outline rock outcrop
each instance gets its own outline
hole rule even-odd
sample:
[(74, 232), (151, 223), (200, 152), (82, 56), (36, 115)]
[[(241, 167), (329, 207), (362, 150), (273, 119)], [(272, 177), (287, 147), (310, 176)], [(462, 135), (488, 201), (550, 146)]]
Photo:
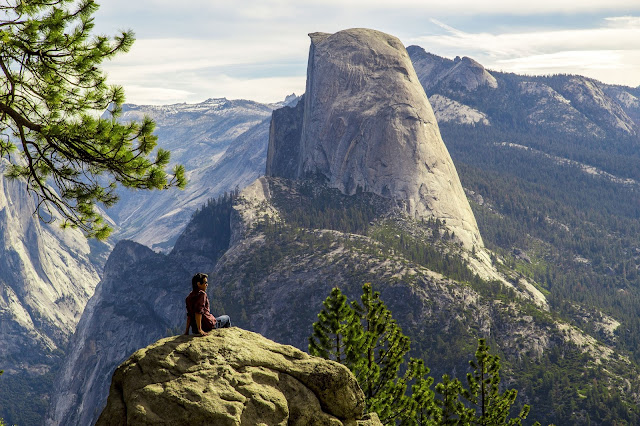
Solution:
[(624, 110), (621, 105), (605, 93), (602, 89), (602, 84), (595, 80), (586, 77), (574, 76), (565, 81), (559, 89), (563, 96), (571, 101), (574, 107), (589, 111), (593, 120), (602, 127), (614, 129), (617, 133), (625, 135), (636, 135), (638, 131), (637, 126)]
[(466, 56), (462, 58), (458, 57), (454, 60), (455, 64), (447, 74), (442, 79), (444, 84), (454, 89), (461, 88), (467, 91), (472, 91), (484, 86), (494, 89), (498, 87), (497, 80), (478, 62)]
[(633, 120), (636, 125), (636, 128), (640, 127), (640, 87), (633, 89), (625, 86), (605, 85), (603, 83), (602, 87), (603, 91), (611, 98), (618, 103), (628, 116)]
[[(296, 178), (312, 175), (323, 175), (330, 185), (348, 195), (361, 190), (398, 200), (409, 215), (416, 218), (434, 217), (445, 221), (465, 247), (482, 246), (482, 241), (472, 212), (449, 154), (441, 138), (435, 116), (404, 47), (397, 38), (377, 31), (365, 29), (349, 29), (334, 34), (312, 33), (303, 114), (291, 111), (280, 119), (274, 114), (270, 136), (267, 170), (269, 176)], [(297, 167), (286, 164), (285, 157), (290, 154), (298, 128), (290, 122), (297, 116), (302, 116)], [(286, 131), (278, 130), (279, 125), (286, 126)], [(287, 140), (277, 139), (286, 134)]]
[(163, 339), (135, 353), (115, 371), (106, 407), (97, 422), (97, 426), (132, 424), (175, 424), (256, 425), (262, 424), (275, 425), (381, 425), (376, 415), (363, 420), (364, 396), (352, 374), (340, 364), (311, 356), (291, 346), (280, 345), (257, 334), (237, 328), (213, 330), (207, 337), (180, 336)]
[(267, 177), (276, 174), (279, 176), (293, 179), (297, 177), (300, 158), (300, 143), (302, 128), (304, 108), (304, 95), (295, 106), (288, 106), (278, 109), (273, 112), (270, 126), (269, 141), (269, 146), (267, 152), (266, 173)]
[(448, 98), (442, 95), (436, 94), (429, 97), (429, 100), (433, 108), (436, 117), (439, 123), (449, 122), (457, 124), (476, 125), (476, 124), (489, 126), (490, 122), (486, 114), (478, 110)]
[(455, 64), (453, 60), (435, 55), (427, 52), (421, 47), (413, 45), (407, 47), (407, 52), (409, 53), (412, 63), (422, 85), (429, 96), (432, 94), (431, 89), (439, 84), (442, 79), (450, 70)]

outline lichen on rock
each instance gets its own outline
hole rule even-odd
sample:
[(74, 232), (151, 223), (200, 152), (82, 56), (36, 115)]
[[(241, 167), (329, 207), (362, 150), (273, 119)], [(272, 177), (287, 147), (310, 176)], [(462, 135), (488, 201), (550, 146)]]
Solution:
[(311, 356), (291, 346), (278, 344), (258, 334), (237, 328), (213, 330), (207, 337), (177, 336), (163, 339), (135, 353), (115, 371), (106, 406), (96, 425), (150, 424), (281, 425), (381, 425), (376, 415), (363, 416), (364, 396), (352, 374), (341, 364)]

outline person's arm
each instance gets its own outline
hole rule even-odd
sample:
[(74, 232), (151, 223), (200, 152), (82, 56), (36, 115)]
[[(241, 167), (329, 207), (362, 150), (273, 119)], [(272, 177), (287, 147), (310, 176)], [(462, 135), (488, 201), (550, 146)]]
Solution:
[(191, 319), (189, 315), (187, 315), (187, 320), (186, 329), (184, 334), (189, 336), (190, 332)]
[(203, 331), (202, 328), (202, 314), (198, 313), (195, 314), (195, 318), (197, 329), (199, 334), (203, 336), (205, 336), (209, 333)]

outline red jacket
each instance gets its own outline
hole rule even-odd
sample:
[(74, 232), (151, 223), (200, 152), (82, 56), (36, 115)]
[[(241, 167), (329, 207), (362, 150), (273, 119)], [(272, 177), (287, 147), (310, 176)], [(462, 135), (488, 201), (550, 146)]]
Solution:
[(214, 328), (216, 321), (215, 317), (210, 313), (208, 296), (205, 291), (197, 289), (191, 292), (187, 297), (185, 301), (186, 303), (187, 314), (191, 320), (191, 327), (194, 333), (198, 332), (196, 323), (195, 322), (195, 314), (202, 314), (202, 323), (201, 321), (202, 330), (206, 332), (211, 330)]

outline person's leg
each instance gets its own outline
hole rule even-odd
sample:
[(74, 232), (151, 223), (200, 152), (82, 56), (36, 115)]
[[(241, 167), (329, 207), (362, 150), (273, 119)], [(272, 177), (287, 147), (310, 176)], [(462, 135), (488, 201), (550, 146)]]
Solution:
[(215, 328), (227, 328), (231, 326), (230, 317), (227, 315), (220, 315), (222, 316), (216, 317), (216, 321)]

